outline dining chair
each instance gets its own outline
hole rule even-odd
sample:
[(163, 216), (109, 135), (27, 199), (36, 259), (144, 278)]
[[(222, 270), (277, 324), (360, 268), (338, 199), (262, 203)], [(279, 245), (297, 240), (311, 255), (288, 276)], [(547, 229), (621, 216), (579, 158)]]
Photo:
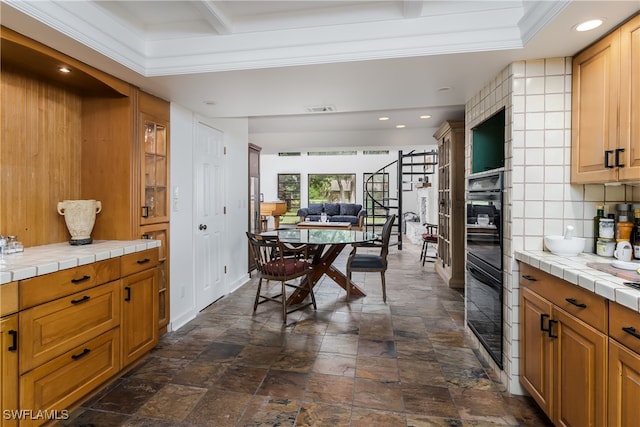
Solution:
[[(395, 214), (391, 214), (387, 219), (383, 227), (382, 234), (382, 240), (373, 244), (359, 245), (353, 245), (353, 248), (347, 260), (346, 268), (349, 281), (351, 280), (352, 272), (380, 272), (382, 285), (383, 301), (386, 302), (386, 294), (385, 273), (387, 269), (387, 258), (392, 229), (396, 216)], [(363, 253), (358, 253), (358, 248), (380, 248), (379, 254)], [(351, 287), (348, 283), (347, 290), (347, 300), (350, 300), (350, 291)]]
[[(425, 223), (426, 232), (421, 235), (423, 243), (420, 256), (420, 260), (423, 267), (428, 258), (429, 262), (434, 262), (437, 257), (437, 245), (438, 241), (437, 226), (436, 224)], [(435, 251), (435, 255), (428, 255), (429, 248), (433, 248)]]
[[(248, 241), (254, 258), (259, 279), (254, 304), (254, 313), (257, 309), (258, 305), (271, 300), (282, 305), (282, 313), (283, 323), (286, 323), (287, 315), (295, 311), (301, 310), (311, 305), (317, 310), (315, 298), (311, 284), (312, 260), (316, 247), (305, 244), (296, 244), (284, 243), (276, 238), (262, 238), (262, 236), (247, 232)], [(305, 304), (300, 304), (291, 309), (288, 304), (286, 291), (287, 287), (298, 289), (303, 288), (309, 293), (311, 301)], [(277, 281), (281, 283), (280, 294), (274, 295), (262, 294), (262, 288), (263, 280), (270, 281)]]

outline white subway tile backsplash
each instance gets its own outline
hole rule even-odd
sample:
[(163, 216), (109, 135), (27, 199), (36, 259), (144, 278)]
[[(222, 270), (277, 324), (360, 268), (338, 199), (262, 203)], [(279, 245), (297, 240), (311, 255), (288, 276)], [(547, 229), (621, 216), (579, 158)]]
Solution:
[(560, 201), (544, 201), (544, 218), (562, 218), (564, 214), (563, 210), (564, 208), (564, 202)]
[(547, 76), (545, 79), (545, 94), (560, 94), (565, 92), (565, 80), (563, 75), (559, 75), (557, 76)]
[(543, 130), (528, 130), (524, 132), (526, 141), (526, 147), (529, 149), (537, 147), (544, 147), (545, 142), (544, 137), (545, 135)]
[(605, 200), (604, 187), (603, 185), (584, 185), (584, 200), (586, 201), (601, 202)]
[(523, 185), (525, 185), (525, 199), (530, 201), (532, 200), (536, 200), (540, 201), (544, 200), (545, 196), (544, 191), (544, 185), (537, 183), (531, 183), (527, 182)]
[(560, 165), (565, 166), (565, 152), (563, 148), (546, 148), (544, 151), (544, 164), (548, 166), (551, 165)]
[(564, 108), (565, 96), (562, 94), (549, 94), (544, 96), (544, 111), (562, 111)]
[(538, 60), (532, 60), (526, 61), (525, 66), (525, 72), (527, 77), (544, 76), (545, 74), (545, 59), (540, 59)]
[(540, 166), (525, 166), (525, 183), (540, 183), (544, 182), (544, 167)]
[(559, 201), (564, 200), (563, 193), (564, 195), (564, 185), (556, 183), (548, 183), (544, 185), (543, 190), (544, 200)]
[(545, 113), (527, 113), (524, 120), (525, 124), (527, 130), (545, 130)]
[(533, 95), (528, 97), (527, 95), (525, 104), (527, 113), (536, 112), (540, 112), (545, 111), (545, 95)]
[(560, 75), (564, 75), (565, 71), (565, 63), (564, 58), (553, 58), (545, 60), (545, 76)]
[(562, 112), (547, 112), (544, 116), (544, 129), (563, 129), (565, 126), (565, 114)]
[(545, 77), (531, 77), (527, 76), (525, 80), (525, 93), (528, 95), (545, 94)]
[(544, 132), (545, 147), (561, 147), (565, 145), (564, 134), (563, 130), (550, 130), (546, 129)]
[(525, 105), (526, 96), (522, 95), (520, 96), (513, 96), (512, 100), (513, 104), (513, 113), (525, 113), (526, 111)]
[(534, 149), (528, 149), (524, 150), (525, 152), (525, 165), (528, 166), (544, 165), (544, 159), (545, 153), (544, 149), (540, 148), (536, 148)]

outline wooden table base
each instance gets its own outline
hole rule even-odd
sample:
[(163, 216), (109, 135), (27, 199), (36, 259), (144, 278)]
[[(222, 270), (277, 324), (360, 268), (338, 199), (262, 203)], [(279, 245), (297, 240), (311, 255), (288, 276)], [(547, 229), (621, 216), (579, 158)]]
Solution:
[[(346, 291), (347, 286), (351, 286), (350, 292), (352, 296), (367, 296), (361, 289), (351, 281), (340, 271), (332, 265), (335, 260), (347, 244), (332, 244), (325, 250), (325, 245), (319, 245), (317, 253), (313, 261), (314, 268), (310, 278), (312, 288), (317, 284), (324, 274), (328, 276)], [(288, 298), (287, 304), (297, 304), (302, 302), (309, 293), (303, 289), (296, 289)]]

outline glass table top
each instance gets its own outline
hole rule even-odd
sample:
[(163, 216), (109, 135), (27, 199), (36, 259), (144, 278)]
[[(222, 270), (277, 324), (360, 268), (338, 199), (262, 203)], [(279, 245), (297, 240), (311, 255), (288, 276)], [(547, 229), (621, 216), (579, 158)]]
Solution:
[(375, 240), (378, 236), (374, 233), (354, 230), (348, 230), (332, 229), (328, 230), (318, 229), (280, 229), (282, 230), (272, 231), (261, 233), (261, 235), (266, 236), (278, 237), (282, 242), (289, 243), (322, 244), (344, 244), (361, 243)]

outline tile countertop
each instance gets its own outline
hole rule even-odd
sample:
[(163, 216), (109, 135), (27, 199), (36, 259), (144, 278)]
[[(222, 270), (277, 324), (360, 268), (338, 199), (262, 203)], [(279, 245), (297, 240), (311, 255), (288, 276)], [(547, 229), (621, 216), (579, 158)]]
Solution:
[[(596, 263), (611, 262), (614, 258), (605, 258), (589, 253), (582, 253), (577, 256), (569, 257), (559, 256), (543, 251), (515, 251), (516, 260), (523, 262), (557, 277), (591, 291), (597, 294), (631, 309), (640, 312), (640, 291), (623, 284), (629, 280), (589, 267), (585, 263)], [(640, 273), (637, 280), (640, 281)]]
[(14, 281), (21, 280), (99, 261), (145, 250), (160, 246), (161, 242), (157, 240), (139, 239), (141, 240), (96, 240), (91, 245), (73, 246), (66, 242), (25, 248), (23, 252), (5, 255), (0, 261), (0, 285)]

